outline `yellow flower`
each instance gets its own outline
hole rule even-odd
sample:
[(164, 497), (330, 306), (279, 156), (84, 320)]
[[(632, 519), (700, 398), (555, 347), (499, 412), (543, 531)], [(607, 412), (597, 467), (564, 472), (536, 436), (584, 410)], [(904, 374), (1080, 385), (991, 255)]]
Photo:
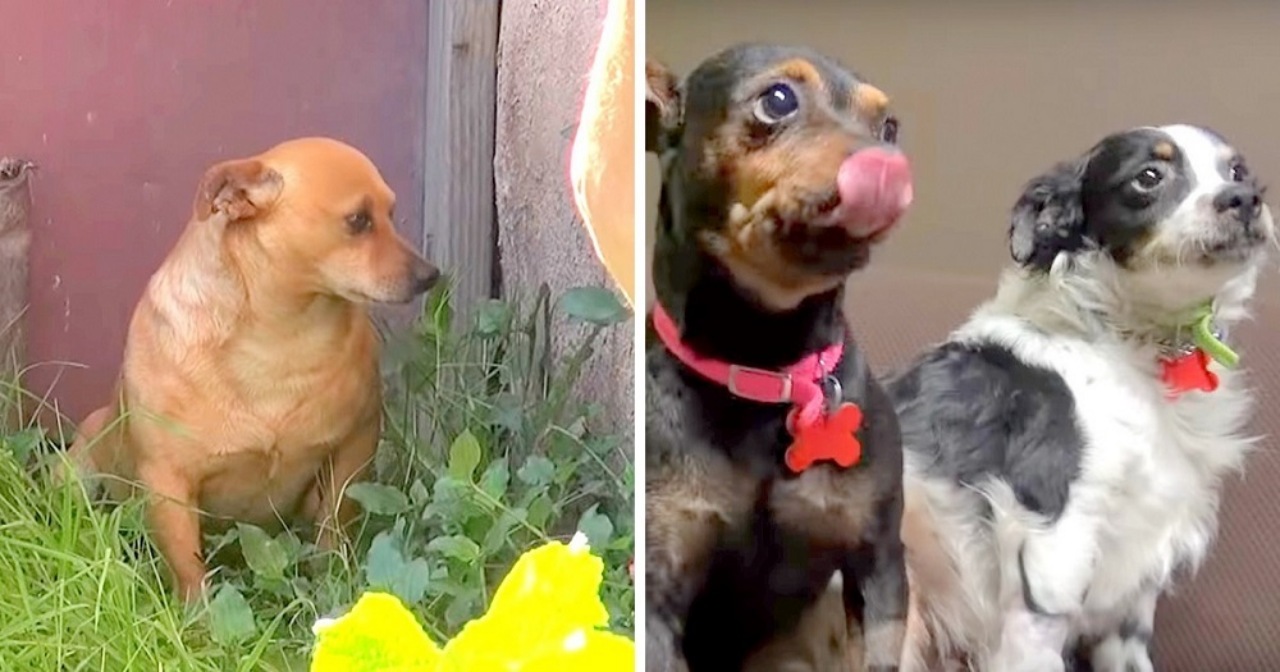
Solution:
[(409, 611), (393, 596), (367, 593), (347, 615), (318, 629), (318, 644), (311, 672), (382, 670), (401, 672), (618, 672), (634, 670), (634, 644), (630, 639), (599, 629), (607, 624), (608, 614), (598, 595), (603, 573), (603, 562), (588, 551), (585, 536), (579, 534), (567, 545), (555, 541), (524, 554), (502, 581), (485, 615), (469, 624), (440, 651), (422, 631)]
[(318, 638), (310, 672), (359, 672), (363, 670), (393, 672), (426, 672), (437, 669), (441, 656), (440, 651), (424, 632), (411, 612), (394, 596), (382, 593), (365, 593), (347, 614), (335, 620), (320, 621), (312, 628)]

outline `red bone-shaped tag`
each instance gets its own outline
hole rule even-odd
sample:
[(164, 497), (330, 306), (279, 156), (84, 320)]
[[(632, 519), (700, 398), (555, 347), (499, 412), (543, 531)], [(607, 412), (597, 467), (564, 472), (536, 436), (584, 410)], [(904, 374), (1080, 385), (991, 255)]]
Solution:
[(861, 458), (861, 446), (855, 432), (862, 423), (863, 415), (859, 407), (852, 403), (843, 403), (835, 412), (827, 415), (820, 414), (811, 422), (796, 422), (795, 410), (792, 414), (792, 431), (795, 441), (785, 452), (785, 463), (794, 473), (800, 473), (817, 462), (829, 460), (844, 468), (853, 467)]
[(1161, 377), (1168, 389), (1167, 393), (1169, 397), (1174, 398), (1186, 392), (1196, 390), (1211, 392), (1217, 389), (1219, 383), (1218, 376), (1208, 369), (1209, 359), (1204, 350), (1197, 348), (1190, 353), (1173, 359), (1161, 359), (1162, 368)]

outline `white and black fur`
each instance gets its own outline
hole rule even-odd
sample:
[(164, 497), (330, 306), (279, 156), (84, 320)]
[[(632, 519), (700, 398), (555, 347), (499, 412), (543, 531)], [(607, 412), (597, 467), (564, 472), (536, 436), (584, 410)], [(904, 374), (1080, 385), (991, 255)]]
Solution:
[(1157, 599), (1182, 570), (1194, 570), (1205, 557), (1215, 534), (1222, 479), (1241, 464), (1253, 439), (1245, 433), (1254, 398), (1239, 370), (1212, 365), (1221, 387), (1168, 398), (1158, 370), (1162, 349), (1188, 343), (1186, 311), (1211, 300), (1216, 323), (1225, 330), (1242, 319), (1275, 234), (1271, 214), (1241, 156), (1223, 138), (1204, 128), (1180, 125), (1124, 131), (1107, 137), (1085, 154), (1029, 182), (1013, 211), (1009, 240), (1016, 265), (1002, 276), (997, 293), (942, 344), (928, 351), (888, 386), (900, 417), (905, 453), (904, 540), (907, 544), (912, 604), (903, 670), (961, 669), (966, 665), (985, 672), (1064, 670), (1076, 655), (1098, 672), (1153, 670), (1148, 650)]

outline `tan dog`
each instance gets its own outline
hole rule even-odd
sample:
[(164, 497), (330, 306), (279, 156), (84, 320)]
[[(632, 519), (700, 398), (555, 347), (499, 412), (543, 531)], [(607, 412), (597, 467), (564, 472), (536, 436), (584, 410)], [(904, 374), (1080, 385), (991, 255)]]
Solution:
[(370, 160), (353, 148), (331, 139), (311, 138), (286, 142), (255, 158), (220, 163), (209, 170), (199, 186), (189, 227), (148, 285), (130, 323), (117, 402), (94, 412), (82, 424), (70, 458), (82, 475), (104, 474), (112, 498), (127, 496), (135, 482), (151, 493), (147, 516), (155, 542), (172, 569), (178, 592), (188, 601), (202, 594), (206, 569), (201, 553), (202, 521), (242, 521), (270, 527), (296, 521), (316, 524), (322, 549), (336, 546), (342, 527), (356, 512), (354, 503), (342, 497), (343, 486), (362, 477), (374, 454), (380, 431), (379, 343), (365, 304), (408, 301), (429, 288), (440, 274), (393, 231), (394, 195)]

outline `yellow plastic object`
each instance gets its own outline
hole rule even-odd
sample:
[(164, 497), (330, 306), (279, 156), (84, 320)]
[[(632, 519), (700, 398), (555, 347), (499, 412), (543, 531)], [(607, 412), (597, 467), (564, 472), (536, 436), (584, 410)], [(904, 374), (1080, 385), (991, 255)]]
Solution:
[(486, 614), (469, 624), (442, 649), (430, 640), (409, 610), (396, 597), (383, 593), (366, 593), (345, 616), (316, 623), (317, 644), (310, 672), (512, 672), (589, 671), (606, 672), (634, 670), (634, 644), (630, 639), (602, 630), (609, 617), (599, 597), (604, 562), (589, 552), (584, 535), (578, 534), (568, 545), (554, 541), (524, 554), (501, 583)]

